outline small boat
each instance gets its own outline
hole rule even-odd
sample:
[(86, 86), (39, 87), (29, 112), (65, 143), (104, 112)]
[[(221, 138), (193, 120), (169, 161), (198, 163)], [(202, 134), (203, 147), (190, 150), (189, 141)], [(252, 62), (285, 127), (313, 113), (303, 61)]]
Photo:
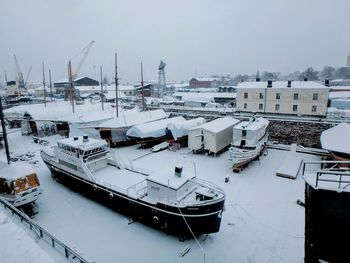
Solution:
[(231, 158), (233, 163), (233, 171), (239, 171), (242, 167), (258, 157), (263, 149), (268, 139), (267, 128), (269, 124), (269, 121), (261, 117), (257, 118), (254, 115), (249, 121), (245, 121), (238, 124), (233, 127), (233, 140), (230, 149), (229, 148)]
[(175, 235), (183, 237), (190, 237), (194, 235), (213, 233), (219, 231), (225, 199), (225, 194), (220, 188), (211, 183), (198, 179), (195, 175), (185, 172), (181, 166), (175, 166), (175, 174), (148, 174), (127, 166), (111, 152), (104, 140), (96, 140), (85, 135), (81, 136), (63, 139), (58, 141), (56, 146), (46, 147), (41, 152), (41, 157), (51, 172), (53, 177), (67, 186), (92, 198), (124, 214), (133, 219)]
[(23, 163), (17, 163), (14, 165), (12, 164), (8, 165), (4, 163), (0, 163), (0, 196), (8, 201), (15, 206), (18, 207), (34, 202), (38, 199), (42, 192), (39, 180), (35, 172), (30, 165)]

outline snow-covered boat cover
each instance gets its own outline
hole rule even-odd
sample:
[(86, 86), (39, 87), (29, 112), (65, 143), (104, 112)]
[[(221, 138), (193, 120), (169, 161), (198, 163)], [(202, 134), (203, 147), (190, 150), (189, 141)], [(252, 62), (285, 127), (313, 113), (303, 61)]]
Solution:
[(127, 136), (131, 137), (140, 138), (150, 138), (148, 137), (155, 138), (165, 136), (165, 130), (169, 123), (177, 123), (184, 122), (185, 120), (182, 116), (178, 116), (180, 117), (177, 117), (150, 122), (136, 125), (130, 128), (127, 132)]
[(321, 142), (322, 148), (328, 150), (343, 153), (350, 154), (350, 124), (348, 123), (342, 123), (338, 125), (323, 132), (322, 132), (320, 140)]
[(127, 111), (125, 111), (121, 112), (118, 118), (114, 118), (105, 122), (100, 124), (98, 127), (101, 128), (112, 129), (116, 129), (124, 127), (130, 127), (139, 124), (150, 122), (167, 118), (167, 116), (163, 109), (160, 109), (149, 111), (140, 112), (135, 109)]
[(182, 122), (169, 123), (167, 127), (171, 132), (175, 140), (184, 136), (187, 136), (189, 132), (189, 129), (197, 127), (205, 123), (206, 121), (204, 118), (200, 117), (197, 118), (189, 120), (186, 120)]
[(5, 116), (12, 116), (14, 115), (23, 117), (24, 114), (29, 114), (33, 120), (38, 121), (62, 121), (72, 123), (97, 122), (95, 121), (107, 120), (111, 118), (115, 117), (115, 109), (111, 107), (109, 103), (105, 103), (104, 109), (102, 112), (101, 104), (94, 104), (87, 102), (81, 105), (74, 105), (74, 109), (75, 113), (73, 115), (72, 108), (70, 102), (64, 101), (58, 102), (48, 102), (45, 108), (44, 104), (32, 104), (16, 106), (5, 110), (4, 112)]
[(16, 164), (12, 164), (8, 165), (9, 164), (0, 161), (0, 178), (2, 178), (8, 180), (15, 180), (26, 176), (35, 173), (35, 172), (32, 167), (28, 164), (23, 162), (17, 162)]
[(235, 125), (240, 122), (239, 120), (231, 117), (222, 117), (224, 118), (219, 118), (207, 123), (202, 125), (202, 129), (213, 133), (217, 133), (231, 126)]
[(260, 118), (256, 118), (249, 121), (245, 121), (238, 124), (233, 127), (233, 137), (232, 144), (235, 146), (240, 146), (242, 137), (242, 130), (246, 130), (246, 134), (245, 139), (246, 143), (245, 146), (252, 147), (256, 146), (257, 142), (263, 137), (269, 124), (269, 122), (266, 118), (258, 117)]

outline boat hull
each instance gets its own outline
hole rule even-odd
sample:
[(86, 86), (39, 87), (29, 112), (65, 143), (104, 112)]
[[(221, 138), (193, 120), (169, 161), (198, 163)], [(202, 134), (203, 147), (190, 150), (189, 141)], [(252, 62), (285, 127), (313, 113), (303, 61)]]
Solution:
[(44, 161), (50, 170), (54, 178), (66, 186), (123, 214), (134, 220), (138, 221), (176, 236), (190, 238), (194, 235), (206, 234), (218, 232), (220, 228), (221, 216), (224, 206), (224, 198), (215, 203), (205, 205), (189, 206), (180, 208), (159, 203), (153, 204), (148, 203), (140, 199), (136, 199), (108, 188), (62, 170), (45, 161)]

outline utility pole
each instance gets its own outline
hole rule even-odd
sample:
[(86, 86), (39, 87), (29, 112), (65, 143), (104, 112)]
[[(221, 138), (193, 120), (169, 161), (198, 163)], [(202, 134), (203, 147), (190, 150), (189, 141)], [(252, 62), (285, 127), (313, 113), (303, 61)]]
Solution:
[(72, 107), (73, 115), (74, 113), (74, 102), (73, 85), (73, 78), (72, 74), (71, 61), (69, 61), (68, 66), (68, 76), (69, 82), (70, 98)]
[(100, 75), (101, 81), (100, 79), (101, 83), (100, 82), (101, 86), (101, 96), (100, 94), (102, 106), (102, 111), (104, 111), (104, 107), (103, 96), (103, 90), (102, 75), (102, 66), (100, 66)]
[(4, 84), (7, 86), (8, 79), (7, 78), (6, 71), (4, 71), (5, 79), (6, 83)]
[(44, 98), (44, 103), (46, 109), (46, 96), (45, 81), (45, 71), (44, 62), (42, 62), (43, 77), (43, 84)]
[(117, 52), (115, 52), (115, 78), (116, 94), (116, 116), (118, 119), (118, 80), (117, 65)]
[(144, 97), (144, 88), (143, 73), (143, 65), (141, 60), (141, 85), (142, 101), (142, 108), (143, 112), (145, 110)]
[(3, 138), (4, 140), (6, 153), (7, 159), (8, 164), (10, 164), (10, 158), (9, 147), (7, 138), (7, 134), (5, 124), (3, 111), (2, 104), (2, 100), (0, 95), (0, 116), (2, 128)]
[(50, 86), (50, 90), (51, 102), (53, 100), (52, 85), (51, 75), (51, 71), (49, 68), (49, 76)]

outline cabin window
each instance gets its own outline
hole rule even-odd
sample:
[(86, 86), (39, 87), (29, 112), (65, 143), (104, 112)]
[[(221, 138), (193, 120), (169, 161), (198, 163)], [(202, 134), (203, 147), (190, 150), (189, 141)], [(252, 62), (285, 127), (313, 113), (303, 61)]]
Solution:
[(280, 98), (280, 93), (276, 93), (276, 99), (279, 100)]
[(59, 163), (66, 166), (67, 167), (74, 170), (77, 170), (77, 166), (74, 165), (69, 163), (62, 160), (59, 160)]
[(312, 105), (312, 112), (316, 112), (317, 110), (317, 106), (316, 105)]
[(248, 93), (246, 91), (244, 94), (244, 99), (248, 99)]
[(259, 106), (259, 110), (262, 110), (263, 108), (263, 104), (260, 103)]
[(298, 100), (298, 93), (294, 93), (294, 100)]
[(279, 111), (280, 108), (280, 104), (275, 104), (275, 110), (278, 111)]
[(318, 100), (318, 93), (313, 93), (313, 100)]
[(297, 105), (293, 105), (293, 112), (294, 112), (298, 110), (298, 106)]

